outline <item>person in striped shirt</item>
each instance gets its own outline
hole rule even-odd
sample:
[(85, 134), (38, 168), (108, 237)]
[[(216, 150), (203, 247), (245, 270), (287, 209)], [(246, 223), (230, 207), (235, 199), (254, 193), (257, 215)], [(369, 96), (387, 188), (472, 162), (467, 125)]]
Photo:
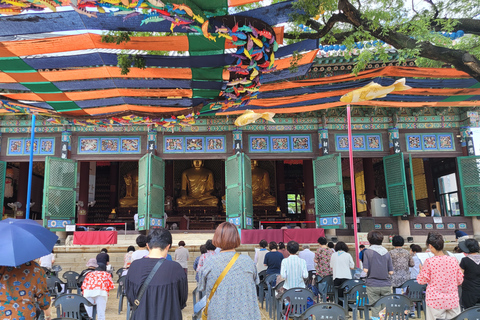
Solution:
[(305, 284), (304, 279), (308, 278), (308, 272), (305, 260), (298, 257), (297, 253), (299, 249), (299, 244), (294, 241), (289, 241), (287, 244), (287, 249), (290, 254), (288, 258), (283, 259), (281, 265), (281, 270), (280, 272), (285, 281), (283, 288), (286, 290), (293, 288), (305, 288)]

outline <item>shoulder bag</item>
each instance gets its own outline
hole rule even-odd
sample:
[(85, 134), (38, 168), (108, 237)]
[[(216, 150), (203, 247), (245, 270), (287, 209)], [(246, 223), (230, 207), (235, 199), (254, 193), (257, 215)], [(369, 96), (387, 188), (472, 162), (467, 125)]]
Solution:
[(207, 320), (208, 316), (208, 309), (209, 303), (219, 285), (225, 276), (238, 258), (240, 254), (241, 253), (236, 253), (224, 269), (220, 275), (217, 279), (213, 287), (207, 300), (206, 305), (202, 312), (202, 320)]
[(137, 297), (132, 305), (132, 311), (130, 317), (131, 320), (133, 315), (134, 312), (138, 307), (140, 303), (141, 298), (142, 298), (145, 291), (151, 281), (159, 268), (166, 259), (167, 258), (161, 258), (155, 265), (146, 279), (142, 285), (137, 296)]

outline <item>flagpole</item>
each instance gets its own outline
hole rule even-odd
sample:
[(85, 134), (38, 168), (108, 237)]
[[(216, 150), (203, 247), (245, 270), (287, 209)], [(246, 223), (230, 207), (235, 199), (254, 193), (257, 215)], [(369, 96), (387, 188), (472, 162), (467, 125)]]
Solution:
[(350, 103), (347, 106), (347, 118), (349, 149), (349, 162), (350, 174), (351, 194), (352, 202), (353, 220), (353, 224), (355, 243), (355, 259), (357, 267), (360, 267), (359, 254), (358, 238), (357, 233), (358, 235), (357, 218), (356, 198), (355, 187), (355, 176), (353, 156), (353, 144), (352, 133), (351, 116), (351, 112)]
[(26, 205), (26, 219), (30, 219), (30, 208), (31, 196), (32, 182), (33, 160), (33, 156), (35, 144), (34, 142), (35, 134), (35, 124), (36, 118), (35, 114), (32, 114), (31, 132), (30, 149), (29, 161), (28, 182), (27, 197), (25, 207)]

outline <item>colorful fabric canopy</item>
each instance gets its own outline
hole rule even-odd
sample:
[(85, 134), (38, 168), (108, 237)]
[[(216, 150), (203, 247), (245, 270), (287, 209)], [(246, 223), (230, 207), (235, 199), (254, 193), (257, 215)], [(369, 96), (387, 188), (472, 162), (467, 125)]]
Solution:
[[(158, 0), (141, 1), (133, 0), (90, 0), (86, 1), (72, 1), (75, 11), (29, 13), (13, 16), (0, 16), (0, 94), (3, 99), (1, 112), (45, 112), (78, 119), (87, 119), (103, 117), (112, 119), (118, 115), (130, 114), (144, 116), (110, 121), (121, 124), (125, 121), (142, 121), (152, 123), (151, 117), (162, 118), (162, 125), (168, 126), (179, 118), (190, 125), (197, 115), (225, 115), (242, 113), (247, 109), (285, 113), (296, 113), (312, 111), (345, 105), (338, 100), (343, 94), (374, 81), (387, 87), (399, 77), (406, 77), (411, 90), (391, 93), (384, 98), (361, 103), (365, 105), (393, 107), (453, 106), (478, 106), (480, 95), (479, 83), (464, 73), (451, 69), (429, 69), (410, 67), (388, 67), (361, 72), (358, 76), (348, 74), (320, 79), (296, 80), (310, 70), (318, 51), (318, 40), (306, 40), (282, 46), (284, 29), (277, 26), (287, 21), (292, 10), (292, 0), (228, 16), (228, 7), (251, 3), (257, 0), (196, 0), (168, 1), (160, 8)], [(118, 44), (102, 42), (102, 36), (88, 30), (152, 32), (165, 32), (162, 36), (142, 37), (132, 36), (129, 41)], [(118, 53), (135, 55), (143, 60), (145, 69), (131, 67), (128, 74), (123, 74), (118, 62)], [(12, 5), (0, 5), (0, 15), (8, 9), (21, 11), (31, 7), (31, 2), (20, 0), (17, 9)], [(53, 9), (64, 4), (65, 0), (40, 0), (36, 10), (46, 7)], [(33, 39), (18, 40), (19, 35)], [(176, 53), (159, 55), (158, 51)]]

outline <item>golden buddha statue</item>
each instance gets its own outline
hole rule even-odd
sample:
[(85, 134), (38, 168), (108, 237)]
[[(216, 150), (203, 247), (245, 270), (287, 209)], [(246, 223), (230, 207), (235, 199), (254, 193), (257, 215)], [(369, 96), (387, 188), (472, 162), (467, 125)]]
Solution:
[(137, 190), (138, 186), (138, 173), (135, 169), (134, 171), (128, 173), (123, 177), (126, 187), (126, 196), (119, 200), (120, 207), (137, 207), (138, 205), (138, 198), (136, 190)]
[(201, 206), (207, 206), (212, 207), (217, 206), (218, 202), (217, 198), (211, 194), (214, 190), (214, 179), (212, 171), (203, 167), (203, 160), (192, 160), (193, 167), (184, 171), (182, 174), (181, 196), (177, 200), (178, 207)]
[(258, 167), (258, 160), (251, 160), (252, 178), (252, 190), (253, 206), (276, 206), (276, 198), (270, 194), (270, 184), (269, 173), (265, 169)]

